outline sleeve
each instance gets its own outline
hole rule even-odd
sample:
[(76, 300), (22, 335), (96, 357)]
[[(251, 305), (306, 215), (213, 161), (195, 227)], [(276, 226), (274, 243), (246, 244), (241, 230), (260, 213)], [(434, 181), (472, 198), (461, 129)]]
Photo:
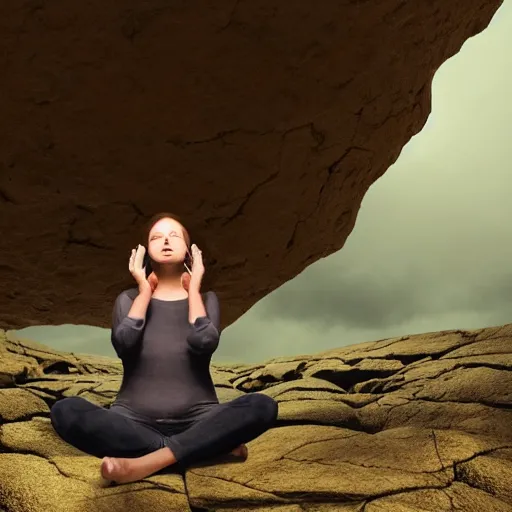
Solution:
[(217, 296), (212, 290), (206, 293), (205, 306), (207, 316), (198, 317), (193, 324), (189, 323), (189, 333), (187, 337), (187, 341), (192, 351), (197, 354), (210, 355), (214, 353), (218, 346), (220, 338), (220, 308)]
[(123, 291), (116, 299), (113, 310), (112, 318), (111, 341), (114, 348), (119, 358), (122, 359), (136, 346), (141, 339), (145, 324), (145, 318), (137, 319), (127, 316), (134, 301)]

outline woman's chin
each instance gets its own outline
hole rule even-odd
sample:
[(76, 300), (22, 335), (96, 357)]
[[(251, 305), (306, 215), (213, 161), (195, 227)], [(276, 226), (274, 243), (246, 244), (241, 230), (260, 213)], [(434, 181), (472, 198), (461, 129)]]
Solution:
[(177, 265), (181, 263), (179, 259), (174, 255), (170, 254), (172, 255), (163, 255), (153, 259), (154, 262), (161, 265), (168, 266), (173, 265)]

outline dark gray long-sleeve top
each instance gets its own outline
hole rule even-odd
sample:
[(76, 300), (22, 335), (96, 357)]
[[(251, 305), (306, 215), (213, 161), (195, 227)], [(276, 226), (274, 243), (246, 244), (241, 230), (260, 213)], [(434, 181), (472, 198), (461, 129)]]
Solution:
[(151, 298), (145, 319), (136, 319), (128, 317), (128, 313), (138, 293), (138, 289), (134, 288), (122, 292), (117, 298), (114, 306), (111, 339), (114, 348), (122, 361), (124, 371), (121, 387), (112, 407), (119, 406), (125, 410), (154, 419), (175, 418), (186, 414), (196, 406), (204, 404), (219, 403), (209, 369), (211, 358), (219, 343), (220, 331), (220, 315), (218, 298), (212, 290), (202, 294), (207, 316), (198, 318), (192, 325), (188, 319), (189, 312), (188, 299), (169, 301)]

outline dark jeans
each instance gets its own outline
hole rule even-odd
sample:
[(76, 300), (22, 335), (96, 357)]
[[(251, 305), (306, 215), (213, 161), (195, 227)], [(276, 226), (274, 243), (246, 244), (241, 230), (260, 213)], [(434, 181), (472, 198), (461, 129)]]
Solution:
[(130, 458), (144, 455), (166, 446), (170, 448), (178, 462), (180, 468), (228, 453), (242, 443), (246, 443), (256, 438), (273, 426), (277, 418), (278, 406), (276, 400), (257, 392), (244, 395), (226, 403), (214, 404), (201, 408), (199, 412), (166, 424), (148, 418), (137, 420), (122, 414), (115, 407), (108, 409), (92, 403), (81, 397), (70, 397), (59, 400), (52, 406), (50, 415), (53, 428), (63, 440), (80, 450), (91, 455), (102, 458), (106, 456)]

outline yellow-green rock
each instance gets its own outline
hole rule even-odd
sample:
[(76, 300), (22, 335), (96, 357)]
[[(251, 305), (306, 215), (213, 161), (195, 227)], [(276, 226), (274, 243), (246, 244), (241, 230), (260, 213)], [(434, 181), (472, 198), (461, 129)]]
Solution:
[(257, 512), (393, 512), (512, 511), (512, 325), (469, 331), (446, 331), (357, 344), (313, 355), (276, 359), (257, 365), (213, 365), (212, 374), (221, 403), (255, 390), (275, 398), (280, 405), (277, 426), (248, 444), (249, 458), (243, 463), (220, 461), (198, 464), (186, 470), (185, 479), (179, 474), (159, 474), (133, 484), (110, 487), (99, 477), (100, 461), (66, 444), (55, 434), (49, 419), (49, 408), (56, 400), (69, 396), (80, 396), (104, 406), (112, 403), (121, 382), (120, 360), (54, 351), (50, 348), (0, 331), (0, 420), (0, 510), (10, 512), (182, 511)]

